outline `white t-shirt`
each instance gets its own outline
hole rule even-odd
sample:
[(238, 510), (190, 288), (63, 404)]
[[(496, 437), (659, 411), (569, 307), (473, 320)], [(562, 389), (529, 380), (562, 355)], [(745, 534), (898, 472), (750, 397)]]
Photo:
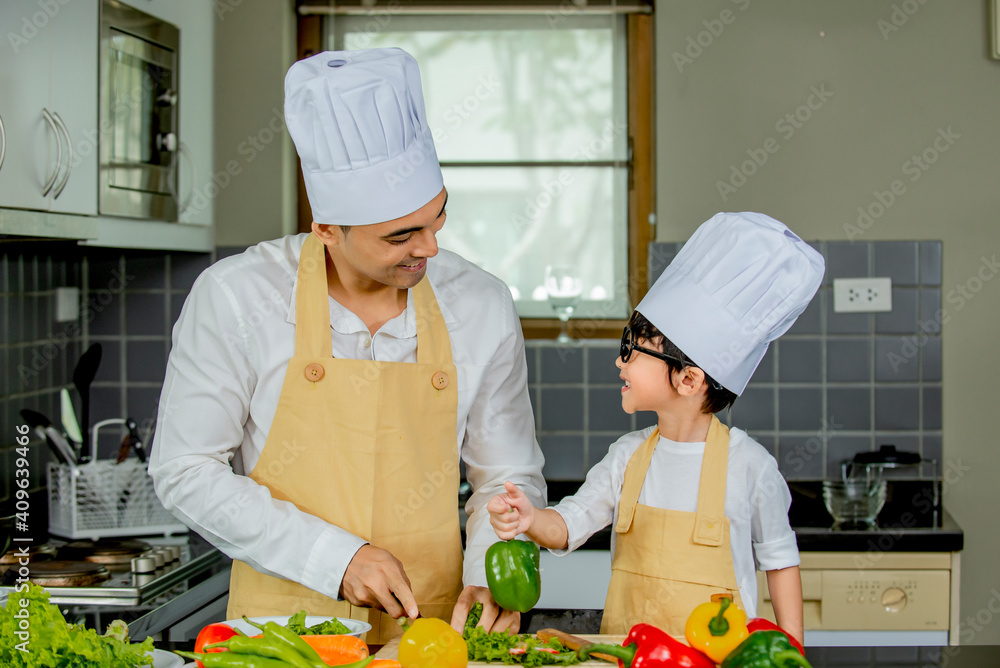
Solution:
[[(756, 614), (757, 588), (755, 570), (773, 570), (796, 566), (800, 561), (795, 535), (789, 524), (788, 511), (791, 501), (787, 485), (771, 453), (741, 430), (731, 427), (726, 488), (725, 515), (730, 519), (730, 538), (735, 574), (745, 610), (750, 618)], [(653, 426), (623, 436), (611, 446), (605, 458), (591, 469), (584, 483), (575, 495), (564, 499), (553, 508), (565, 519), (568, 530), (568, 549), (551, 551), (559, 557), (579, 547), (596, 532), (617, 522), (625, 470), (630, 458), (652, 432)], [(679, 511), (695, 512), (705, 443), (680, 443), (661, 437), (654, 453), (637, 502), (648, 506)], [(611, 554), (613, 559), (616, 544), (616, 534), (612, 531)]]

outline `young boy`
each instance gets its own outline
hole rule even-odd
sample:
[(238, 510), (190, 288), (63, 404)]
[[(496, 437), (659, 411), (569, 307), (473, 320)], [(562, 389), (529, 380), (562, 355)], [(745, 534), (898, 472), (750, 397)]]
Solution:
[(535, 508), (514, 483), (506, 483), (507, 493), (495, 496), (487, 505), (496, 534), (503, 540), (522, 534), (560, 556), (577, 548), (597, 531), (612, 523), (612, 575), (600, 632), (623, 635), (637, 622), (651, 623), (674, 635), (683, 636), (685, 621), (695, 606), (724, 591), (752, 617), (756, 611), (756, 567), (766, 572), (777, 623), (801, 642), (803, 636), (801, 587), (796, 539), (788, 521), (790, 494), (773, 457), (742, 430), (726, 428), (713, 414), (730, 407), (745, 387), (771, 341), (787, 331), (815, 294), (824, 273), (823, 257), (776, 220), (757, 213), (720, 213), (701, 225), (636, 308), (623, 335), (618, 366), (623, 383), (622, 406), (626, 412), (656, 411), (658, 426), (623, 435), (591, 471), (577, 493), (551, 508)]

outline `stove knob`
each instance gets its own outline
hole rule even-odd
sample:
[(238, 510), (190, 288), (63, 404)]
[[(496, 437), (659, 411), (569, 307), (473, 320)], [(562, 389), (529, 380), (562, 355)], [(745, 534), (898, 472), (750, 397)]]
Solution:
[(138, 573), (152, 573), (156, 568), (156, 564), (154, 558), (147, 556), (142, 557), (136, 557), (131, 560), (131, 567), (133, 572)]
[(899, 612), (903, 610), (907, 603), (907, 596), (904, 590), (897, 587), (889, 587), (881, 593), (881, 603), (884, 609), (888, 612)]
[(155, 568), (157, 569), (162, 568), (164, 562), (163, 555), (156, 550), (153, 550), (146, 555), (155, 562)]
[(170, 561), (179, 561), (181, 554), (181, 547), (174, 545), (165, 548), (170, 552)]

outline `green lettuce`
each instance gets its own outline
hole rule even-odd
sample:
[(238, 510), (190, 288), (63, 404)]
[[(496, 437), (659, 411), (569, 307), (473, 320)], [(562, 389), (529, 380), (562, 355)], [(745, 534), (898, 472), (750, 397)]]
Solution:
[(348, 634), (351, 632), (349, 628), (341, 622), (335, 618), (309, 627), (304, 626), (307, 614), (305, 610), (302, 610), (290, 617), (286, 627), (297, 635), (331, 635)]
[[(511, 634), (504, 632), (487, 632), (484, 628), (476, 626), (481, 618), (483, 607), (481, 602), (476, 602), (472, 607), (465, 623), (463, 635), (468, 647), (468, 657), (470, 661), (493, 662), (500, 662), (508, 665), (517, 664), (529, 667), (551, 665), (571, 665), (579, 663), (576, 652), (566, 649), (558, 639), (543, 641), (531, 634)], [(548, 651), (539, 651), (539, 648), (555, 650), (555, 654)], [(519, 653), (510, 653), (515, 648)]]
[(30, 583), (17, 589), (10, 595), (5, 607), (0, 609), (0, 666), (15, 668), (133, 668), (152, 665), (153, 640), (149, 637), (141, 643), (129, 643), (121, 622), (113, 623), (109, 629), (110, 634), (100, 635), (94, 630), (75, 624), (68, 624), (58, 607), (49, 603), (49, 593), (41, 587)]

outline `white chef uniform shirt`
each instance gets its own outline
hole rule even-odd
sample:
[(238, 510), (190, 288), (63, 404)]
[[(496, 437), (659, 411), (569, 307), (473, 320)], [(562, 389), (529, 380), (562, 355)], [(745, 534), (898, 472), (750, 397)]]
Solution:
[[(726, 486), (725, 515), (730, 521), (730, 540), (735, 574), (744, 608), (750, 618), (756, 615), (757, 590), (756, 569), (767, 571), (799, 565), (800, 560), (795, 535), (789, 524), (788, 511), (791, 501), (787, 485), (778, 470), (776, 461), (766, 449), (740, 429), (731, 428)], [(582, 545), (591, 535), (609, 525), (617, 524), (625, 470), (630, 458), (652, 432), (653, 426), (642, 430), (626, 434), (611, 446), (607, 455), (589, 471), (585, 482), (576, 494), (563, 500), (553, 508), (565, 519), (568, 531), (568, 549), (550, 551), (557, 556), (562, 556)], [(705, 443), (677, 442), (661, 437), (654, 453), (637, 503), (654, 507), (695, 513)], [(616, 544), (616, 533), (612, 531), (611, 554), (613, 559)]]
[[(262, 243), (213, 265), (196, 280), (173, 331), (173, 341), (160, 402), (158, 424), (149, 466), (159, 498), (170, 511), (230, 557), (244, 561), (261, 572), (295, 581), (335, 599), (348, 563), (366, 541), (284, 502), (272, 499), (268, 490), (242, 474), (252, 471), (263, 450), (295, 342), (295, 293), (299, 255), (307, 233)], [(504, 492), (504, 480), (517, 481), (536, 504), (544, 505), (543, 457), (537, 444), (528, 392), (523, 337), (510, 292), (505, 283), (451, 252), (443, 250), (429, 260), (427, 271), (449, 333), (457, 372), (458, 401), (456, 467), (460, 455), (474, 493), (465, 507), (469, 515), (463, 579), (466, 585), (486, 586), (484, 567), (485, 550), (497, 540), (484, 506), (493, 495)], [(411, 290), (403, 313), (383, 325), (373, 338), (359, 317), (330, 298), (333, 357), (416, 363), (416, 324)]]

